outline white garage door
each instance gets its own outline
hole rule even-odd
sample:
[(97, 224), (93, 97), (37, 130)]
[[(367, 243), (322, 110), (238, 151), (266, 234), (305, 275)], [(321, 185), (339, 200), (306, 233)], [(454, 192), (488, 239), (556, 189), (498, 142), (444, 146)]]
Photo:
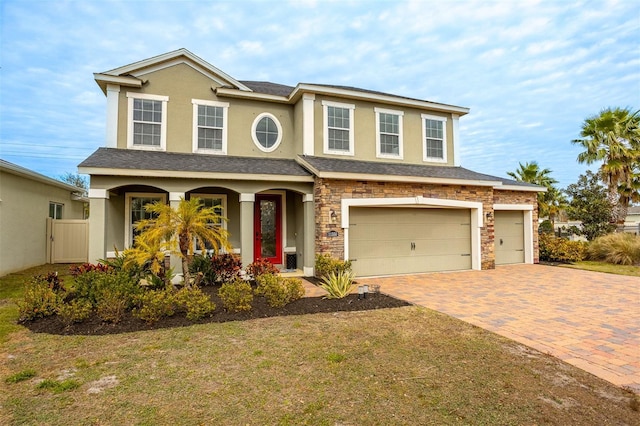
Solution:
[(524, 263), (524, 215), (522, 211), (495, 211), (495, 258), (496, 265), (520, 263)]
[(471, 269), (471, 229), (470, 210), (466, 209), (393, 208), (383, 207), (350, 208), (349, 247), (349, 257), (352, 261), (353, 269), (357, 276), (367, 276)]

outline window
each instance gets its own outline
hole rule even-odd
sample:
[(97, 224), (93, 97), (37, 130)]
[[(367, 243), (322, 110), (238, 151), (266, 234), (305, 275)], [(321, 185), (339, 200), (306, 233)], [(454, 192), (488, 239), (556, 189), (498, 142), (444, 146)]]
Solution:
[(125, 222), (125, 247), (132, 247), (136, 237), (140, 233), (134, 228), (137, 222), (144, 219), (150, 219), (154, 216), (145, 210), (145, 205), (157, 202), (166, 203), (166, 194), (155, 194), (151, 193), (147, 194), (141, 193), (127, 193), (126, 204), (127, 219)]
[(403, 112), (398, 111), (375, 108), (376, 118), (376, 142), (377, 144), (376, 149), (377, 157), (403, 159), (402, 125), (403, 119)]
[(323, 101), (324, 121), (324, 153), (347, 155), (354, 155), (354, 141), (353, 120), (355, 105), (345, 104)]
[(53, 219), (62, 219), (62, 216), (63, 204), (53, 202), (49, 202), (49, 217)]
[(446, 118), (444, 117), (432, 116), (424, 114), (422, 115), (423, 127), (423, 161), (442, 162), (447, 162), (446, 143)]
[[(207, 208), (214, 207), (216, 212), (222, 217), (226, 217), (227, 197), (225, 194), (191, 194), (191, 198), (198, 198), (202, 201), (203, 207)], [(227, 226), (227, 222), (221, 219), (215, 223), (211, 223), (211, 226), (219, 226), (226, 230)], [(209, 243), (205, 241), (206, 250), (212, 250), (213, 246)], [(196, 247), (196, 241), (194, 241), (194, 247), (197, 252), (201, 253), (201, 247)]]
[(226, 154), (227, 148), (227, 129), (228, 103), (193, 99), (193, 152), (220, 154)]
[(282, 139), (282, 129), (280, 124), (276, 117), (268, 113), (259, 114), (254, 121), (252, 127), (252, 137), (254, 142), (259, 149), (265, 152), (272, 152), (278, 147)]
[(128, 114), (128, 129), (127, 140), (128, 148), (158, 150), (165, 150), (166, 146), (166, 107), (169, 97), (128, 92), (127, 96), (129, 104)]

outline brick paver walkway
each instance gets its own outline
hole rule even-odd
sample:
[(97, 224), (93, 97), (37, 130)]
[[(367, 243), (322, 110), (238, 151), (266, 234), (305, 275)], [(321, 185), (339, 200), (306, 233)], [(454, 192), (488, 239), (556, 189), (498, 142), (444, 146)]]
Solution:
[(640, 278), (592, 272), (540, 265), (508, 265), (485, 271), (471, 271), (360, 279), (360, 283), (379, 284), (382, 292), (460, 319), (559, 358), (619, 386), (627, 386), (640, 393)]

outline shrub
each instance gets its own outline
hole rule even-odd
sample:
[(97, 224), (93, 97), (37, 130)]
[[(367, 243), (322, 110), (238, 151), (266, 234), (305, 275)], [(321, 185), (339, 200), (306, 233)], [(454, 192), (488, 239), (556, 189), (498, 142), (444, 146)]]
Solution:
[(333, 272), (337, 274), (343, 272), (347, 272), (351, 271), (351, 261), (346, 261), (337, 259), (328, 254), (317, 254), (315, 261), (315, 275), (320, 278), (327, 277)]
[(304, 288), (300, 279), (294, 278), (285, 278), (271, 274), (259, 275), (256, 280), (258, 284), (256, 290), (256, 294), (264, 296), (271, 307), (280, 308), (304, 296)]
[(563, 262), (575, 262), (584, 260), (586, 253), (586, 243), (579, 241), (570, 241), (563, 238), (559, 238), (549, 234), (540, 234), (539, 239), (539, 249), (540, 259), (544, 261)]
[(201, 273), (203, 277), (202, 282), (205, 285), (214, 285), (218, 283), (230, 282), (240, 277), (242, 265), (240, 258), (232, 254), (226, 253), (211, 256), (207, 255), (195, 255), (189, 268), (190, 272), (194, 275)]
[(629, 233), (615, 233), (600, 237), (591, 242), (587, 249), (588, 258), (592, 260), (604, 261), (610, 263), (624, 265), (635, 265), (640, 264), (640, 237), (634, 235)]
[(175, 302), (178, 307), (186, 312), (186, 318), (192, 321), (197, 321), (207, 316), (211, 316), (216, 309), (216, 305), (211, 300), (209, 296), (203, 293), (201, 289), (197, 287), (192, 287), (190, 288), (184, 287), (175, 294)]
[(74, 323), (81, 322), (89, 318), (92, 310), (92, 304), (88, 300), (80, 299), (75, 299), (68, 303), (63, 303), (58, 306), (57, 313), (62, 322), (68, 326)]
[(236, 281), (223, 284), (219, 290), (218, 294), (222, 302), (225, 309), (236, 312), (247, 311), (252, 310), (253, 292), (250, 283), (240, 280), (236, 280)]
[(62, 301), (62, 297), (58, 292), (54, 291), (47, 281), (41, 277), (35, 277), (24, 285), (26, 286), (22, 300), (18, 302), (19, 316), (20, 321), (30, 321), (39, 318), (54, 315)]
[(330, 275), (322, 277), (323, 283), (319, 286), (327, 291), (326, 299), (337, 299), (346, 297), (350, 292), (353, 286), (354, 273), (350, 271), (344, 270), (337, 272), (333, 271), (328, 274)]
[(96, 306), (105, 293), (110, 292), (117, 294), (125, 301), (127, 307), (131, 307), (134, 296), (142, 291), (141, 287), (138, 284), (138, 279), (129, 275), (126, 271), (107, 272), (93, 271), (76, 276), (73, 294), (76, 298), (86, 299)]
[(259, 276), (266, 274), (278, 275), (279, 271), (271, 262), (264, 258), (260, 258), (255, 261), (246, 267), (246, 271), (248, 275), (255, 279)]
[(85, 273), (94, 271), (103, 272), (109, 272), (113, 270), (113, 268), (107, 265), (101, 263), (95, 264), (87, 263), (83, 263), (85, 264), (70, 267), (70, 273), (74, 278)]
[(119, 323), (123, 318), (127, 309), (129, 304), (133, 302), (131, 296), (124, 295), (117, 291), (108, 289), (103, 291), (96, 305), (96, 315), (103, 321), (113, 323)]
[(554, 229), (552, 224), (550, 220), (547, 219), (540, 223), (538, 231), (540, 233), (550, 234), (554, 234)]
[(169, 288), (164, 290), (148, 290), (138, 295), (134, 298), (137, 307), (133, 309), (133, 315), (149, 324), (153, 324), (162, 318), (172, 316), (175, 314), (174, 304), (175, 300), (173, 291)]

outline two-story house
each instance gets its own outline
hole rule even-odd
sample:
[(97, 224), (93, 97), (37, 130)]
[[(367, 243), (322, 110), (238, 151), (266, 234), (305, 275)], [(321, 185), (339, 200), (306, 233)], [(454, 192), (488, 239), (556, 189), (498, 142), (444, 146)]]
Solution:
[(266, 82), (239, 81), (186, 50), (182, 49), (94, 75), (107, 100), (107, 124), (106, 147), (100, 148), (80, 164), (79, 171), (90, 175), (90, 258), (95, 261), (133, 244), (135, 222), (146, 216), (144, 205), (155, 200), (175, 205), (181, 198), (200, 197), (210, 206), (222, 205), (231, 243), (245, 266), (261, 256), (277, 265), (300, 268), (306, 276), (313, 274), (315, 253), (327, 253), (352, 261), (356, 275), (365, 276), (437, 271), (494, 268), (495, 264), (537, 261), (537, 216), (536, 193), (542, 188), (478, 173), (460, 167), (459, 119), (470, 111), (466, 108), (349, 87), (301, 83), (294, 87)]

